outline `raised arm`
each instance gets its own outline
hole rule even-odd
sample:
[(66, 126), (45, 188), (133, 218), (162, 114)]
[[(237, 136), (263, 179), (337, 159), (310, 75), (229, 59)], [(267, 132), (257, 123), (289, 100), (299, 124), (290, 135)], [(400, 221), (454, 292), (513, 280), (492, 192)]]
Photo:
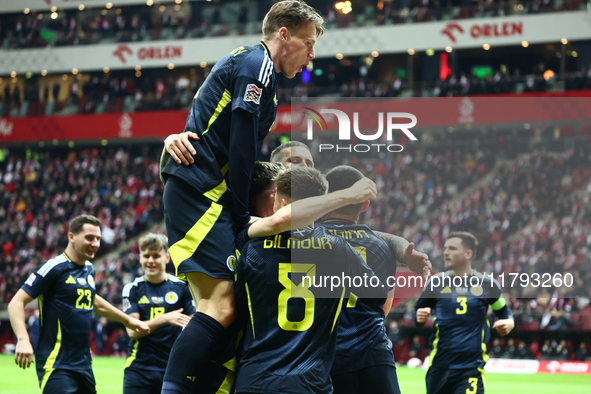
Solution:
[(303, 227), (313, 222), (323, 216), (335, 210), (347, 205), (356, 204), (375, 199), (377, 194), (375, 183), (367, 178), (363, 178), (349, 188), (334, 192), (326, 195), (308, 198), (297, 201), (280, 209), (272, 216), (258, 220), (249, 227), (248, 234), (249, 238), (263, 237), (281, 233), (282, 232)]
[(432, 265), (427, 255), (414, 249), (414, 244), (401, 237), (391, 234), (378, 231), (374, 231), (374, 233), (381, 237), (387, 242), (394, 257), (399, 263), (406, 264), (412, 271), (425, 277), (432, 269)]

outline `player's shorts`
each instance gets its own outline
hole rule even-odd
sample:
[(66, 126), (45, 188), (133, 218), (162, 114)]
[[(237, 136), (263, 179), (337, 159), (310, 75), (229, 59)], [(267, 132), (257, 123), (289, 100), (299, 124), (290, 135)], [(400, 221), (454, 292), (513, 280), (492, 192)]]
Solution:
[(161, 392), (164, 375), (164, 372), (149, 370), (142, 371), (131, 368), (126, 368), (124, 374), (123, 394), (160, 394)]
[[(50, 373), (49, 372), (38, 371), (41, 390), (42, 394), (96, 394), (96, 384), (92, 370), (79, 370), (57, 369)], [(44, 378), (48, 372), (49, 374), (49, 375), (46, 381)]]
[(427, 394), (484, 394), (484, 368), (458, 369), (443, 369), (430, 367), (426, 375)]
[(216, 202), (220, 196), (215, 189), (205, 194), (197, 191), (184, 181), (171, 175), (167, 181), (163, 196), (166, 228), (170, 247), (169, 252), (175, 267), (177, 276), (181, 279), (185, 279), (185, 274), (191, 272), (199, 272), (218, 279), (234, 279), (234, 272), (236, 267), (234, 229), (234, 223), (230, 209)]
[(396, 367), (392, 365), (378, 365), (359, 370), (354, 372), (339, 374), (331, 374), (333, 385), (334, 394), (363, 394), (367, 393), (378, 394), (400, 394), (400, 390), (397, 378)]
[(235, 389), (235, 372), (228, 369), (221, 365), (221, 364), (208, 361), (203, 370), (195, 378), (195, 380), (188, 393), (191, 394), (233, 394)]

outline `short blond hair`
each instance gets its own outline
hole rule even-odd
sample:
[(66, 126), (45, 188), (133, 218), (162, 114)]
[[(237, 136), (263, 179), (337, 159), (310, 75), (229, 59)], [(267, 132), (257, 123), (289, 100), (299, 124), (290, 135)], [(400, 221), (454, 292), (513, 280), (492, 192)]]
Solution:
[(166, 236), (162, 234), (149, 233), (141, 237), (139, 243), (139, 248), (140, 252), (149, 249), (163, 250), (168, 253), (168, 240)]
[(303, 1), (297, 0), (284, 0), (274, 4), (266, 15), (263, 21), (262, 31), (265, 38), (271, 38), (276, 31), (283, 27), (285, 27), (293, 32), (297, 32), (302, 27), (312, 22), (316, 29), (316, 36), (319, 37), (325, 32), (323, 17), (313, 8), (308, 5)]

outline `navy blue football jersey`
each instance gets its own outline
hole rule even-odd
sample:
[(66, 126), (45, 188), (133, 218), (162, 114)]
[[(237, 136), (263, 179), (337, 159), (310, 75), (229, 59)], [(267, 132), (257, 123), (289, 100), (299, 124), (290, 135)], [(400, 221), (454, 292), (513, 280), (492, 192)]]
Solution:
[(49, 260), (35, 270), (26, 281), (22, 289), (33, 298), (38, 298), (40, 313), (40, 322), (41, 326), (40, 335), (35, 355), (37, 372), (40, 378), (45, 375), (49, 376), (54, 369), (91, 370), (90, 337), (92, 325), (92, 313), (95, 294), (95, 272), (91, 263), (87, 260), (84, 265), (79, 265), (71, 261), (67, 255), (63, 253)]
[[(157, 284), (150, 283), (143, 277), (138, 277), (132, 282), (125, 286), (122, 293), (124, 313), (139, 313), (139, 320), (146, 321), (156, 318), (163, 314), (183, 308), (183, 314), (190, 315), (195, 313), (194, 302), (189, 289), (185, 283), (173, 276), (166, 274), (166, 280)], [(130, 340), (129, 346), (131, 353), (126, 362), (124, 368), (131, 368), (137, 370), (145, 370), (165, 372), (171, 349), (176, 339), (182, 330), (180, 327), (165, 324), (150, 334), (137, 340)]]
[[(253, 239), (244, 246), (238, 262), (236, 286), (237, 308), (243, 308), (247, 310), (244, 344), (238, 370), (236, 385), (237, 393), (332, 393), (332, 384), (329, 376), (334, 357), (338, 324), (347, 290), (342, 284), (331, 288), (330, 283), (321, 283), (325, 278), (347, 276), (376, 278), (358, 253), (341, 237), (333, 236), (323, 226), (315, 229), (304, 228), (269, 237)], [(360, 287), (352, 290), (362, 295), (372, 292), (368, 288)]]
[(258, 117), (258, 129), (253, 136), (245, 136), (245, 141), (262, 141), (269, 132), (275, 120), (277, 109), (277, 73), (266, 46), (262, 41), (259, 45), (239, 47), (217, 62), (194, 98), (191, 110), (186, 123), (185, 130), (197, 133), (200, 137), (200, 141), (192, 141), (196, 152), (196, 163), (188, 166), (178, 164), (170, 158), (162, 171), (163, 178), (173, 175), (184, 180), (195, 189), (214, 200), (218, 199), (221, 204), (226, 205), (230, 203), (230, 196), (226, 193), (228, 177), (232, 176), (229, 169), (231, 119), (235, 110), (242, 109)]
[[(383, 308), (387, 295), (386, 291), (382, 298), (357, 298), (354, 294), (350, 297), (342, 312), (339, 324), (337, 339), (335, 360), (333, 366), (332, 373), (337, 374), (353, 372), (369, 367), (379, 365), (395, 365), (391, 342), (386, 333)], [(392, 256), (387, 243), (381, 238), (373, 233), (367, 226), (340, 219), (330, 219), (319, 223), (332, 234), (342, 237), (359, 252), (367, 264), (387, 287), (389, 276), (391, 285), (395, 285), (396, 261)]]
[(418, 308), (432, 307), (431, 313), (435, 316), (434, 327), (435, 331), (430, 338), (430, 348), (429, 365), (438, 368), (460, 369), (467, 368), (483, 368), (489, 358), (486, 352), (486, 344), (489, 340), (490, 330), (487, 314), (489, 305), (498, 317), (504, 319), (513, 318), (512, 312), (507, 305), (498, 282), (473, 270), (461, 286), (455, 286), (448, 280), (454, 278), (449, 271), (437, 274), (441, 278), (445, 277), (445, 280), (436, 280), (435, 285), (431, 290), (432, 278), (427, 284), (415, 306), (415, 322)]

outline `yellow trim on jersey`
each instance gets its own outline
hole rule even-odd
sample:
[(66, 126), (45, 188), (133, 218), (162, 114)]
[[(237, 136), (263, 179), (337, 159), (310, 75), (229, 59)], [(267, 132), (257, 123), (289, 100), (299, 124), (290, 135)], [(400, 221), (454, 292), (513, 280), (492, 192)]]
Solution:
[(437, 352), (437, 347), (439, 340), (439, 327), (437, 323), (436, 326), (436, 331), (435, 338), (432, 345), (433, 347), (433, 349), (429, 357), (429, 363), (428, 368), (430, 368), (433, 363), (434, 358)]
[(178, 268), (181, 263), (191, 257), (200, 244), (214, 226), (222, 211), (222, 205), (212, 202), (211, 206), (190, 230), (185, 234), (184, 238), (175, 243), (170, 247), (169, 252), (178, 275)]
[(43, 294), (42, 294), (38, 296), (38, 301), (40, 320), (40, 326), (43, 326)]
[[(482, 332), (482, 339), (481, 346), (483, 353), (483, 361), (486, 363), (489, 359), (489, 357), (486, 352), (487, 349), (486, 344), (484, 341), (485, 331), (483, 327)], [(486, 322), (489, 327), (490, 327), (490, 324), (487, 318), (486, 321)]]
[(65, 257), (68, 262), (72, 262), (70, 258), (69, 258), (65, 252), (62, 253), (64, 257)]
[(206, 134), (209, 130), (211, 126), (215, 121), (223, 110), (231, 101), (231, 96), (230, 92), (226, 89), (225, 89), (221, 99), (220, 100), (213, 114), (210, 118), (208, 122), (208, 125), (206, 130), (202, 132), (202, 135)]
[(140, 342), (136, 340), (131, 355), (128, 357), (124, 366), (123, 369), (125, 369), (130, 366), (135, 359), (136, 359), (138, 350), (139, 343)]
[(248, 285), (245, 281), (245, 287), (247, 295), (249, 311), (250, 315), (252, 328), (253, 334), (253, 340), (255, 337), (255, 333), (254, 322), (253, 313), (250, 295)]
[(217, 202), (226, 191), (227, 187), (226, 183), (224, 178), (224, 180), (214, 188), (204, 194), (205, 197), (213, 201), (213, 202)]
[(334, 329), (341, 311), (345, 293), (346, 290), (344, 286), (342, 291), (339, 303), (333, 324), (331, 329), (331, 333), (332, 333)]
[(215, 394), (229, 394), (234, 383), (235, 379), (235, 372), (228, 370), (228, 372), (226, 375), (224, 380)]
[(480, 368), (479, 366), (478, 370), (480, 371), (482, 379), (483, 387), (486, 385), (485, 382), (485, 372), (484, 368)]
[(41, 392), (43, 392), (44, 388), (48, 381), (52, 373), (55, 369), (53, 368), (61, 347), (61, 341), (62, 337), (60, 319), (59, 321), (59, 317), (57, 321), (58, 325), (58, 329), (56, 341), (54, 348), (48, 357), (45, 364), (43, 368), (45, 371), (41, 384)]

